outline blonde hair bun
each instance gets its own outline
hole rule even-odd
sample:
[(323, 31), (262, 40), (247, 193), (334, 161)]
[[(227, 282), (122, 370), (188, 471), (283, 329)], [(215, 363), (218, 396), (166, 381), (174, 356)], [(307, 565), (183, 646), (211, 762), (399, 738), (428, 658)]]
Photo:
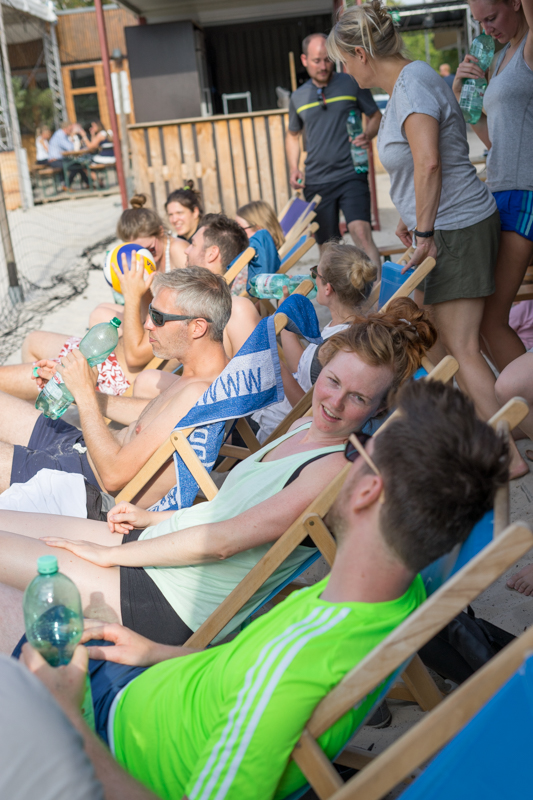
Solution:
[(133, 209), (139, 209), (144, 207), (147, 201), (146, 194), (138, 193), (133, 196), (130, 200), (130, 204)]

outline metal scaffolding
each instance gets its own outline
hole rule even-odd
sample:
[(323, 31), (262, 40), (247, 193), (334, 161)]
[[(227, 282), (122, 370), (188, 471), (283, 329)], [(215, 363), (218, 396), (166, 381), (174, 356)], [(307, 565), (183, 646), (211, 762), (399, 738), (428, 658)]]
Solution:
[(54, 109), (54, 119), (55, 127), (58, 128), (67, 117), (60, 61), (55, 28), (55, 25), (50, 23), (43, 23), (43, 41), (44, 57), (49, 86), (52, 94)]
[(4, 70), (0, 58), (0, 150), (4, 151), (13, 149), (13, 142), (6, 89)]

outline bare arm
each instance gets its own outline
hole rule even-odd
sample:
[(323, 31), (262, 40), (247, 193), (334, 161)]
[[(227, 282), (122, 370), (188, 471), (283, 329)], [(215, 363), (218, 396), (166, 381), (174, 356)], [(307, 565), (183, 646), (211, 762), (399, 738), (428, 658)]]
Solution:
[(522, 0), (522, 7), (529, 29), (524, 50), (524, 58), (529, 68), (533, 70), (533, 0)]
[(289, 167), (290, 179), (290, 184), (293, 188), (300, 189), (304, 187), (303, 176), (299, 169), (300, 147), (299, 132), (296, 133), (288, 130), (286, 136), (285, 142), (287, 159)]
[(104, 547), (94, 544), (51, 537), (44, 538), (48, 545), (62, 547), (85, 559), (104, 567), (117, 565), (128, 566), (174, 566), (195, 565), (227, 559), (235, 554), (278, 539), (337, 474), (346, 462), (343, 453), (333, 453), (305, 467), (297, 479), (284, 489), (245, 512), (227, 520), (196, 526), (148, 540), (139, 541), (112, 547)]
[[(453, 83), (453, 90), (457, 100), (459, 103), (463, 81), (470, 78), (477, 79), (486, 78), (486, 76), (478, 65), (477, 60), (474, 56), (467, 54), (464, 60), (459, 65)], [(486, 113), (482, 113), (479, 122), (471, 126), (476, 134), (489, 150), (491, 147), (491, 143), (489, 137)]]
[(353, 140), (355, 145), (365, 149), (369, 149), (371, 145), (371, 140), (377, 135), (382, 117), (381, 113), (378, 109), (375, 113), (368, 117), (364, 131)]
[[(424, 232), (433, 230), (439, 205), (442, 183), (442, 174), (439, 147), (439, 122), (434, 118), (426, 114), (416, 113), (407, 117), (404, 127), (413, 158), (414, 164), (414, 181), (416, 201), (416, 219), (417, 229)], [(416, 249), (407, 267), (420, 263), (428, 256), (436, 257), (436, 248), (433, 238), (419, 238), (416, 243)]]
[(304, 350), (304, 349), (297, 334), (290, 332), (285, 329), (281, 331), (281, 341), (283, 350), (289, 370), (293, 373), (297, 371), (299, 362)]
[(129, 369), (143, 368), (153, 357), (153, 352), (149, 342), (148, 334), (144, 329), (144, 323), (152, 297), (150, 289), (154, 273), (145, 280), (145, 272), (141, 259), (132, 260), (132, 269), (128, 268), (126, 257), (122, 256), (122, 272), (113, 268), (120, 284), (124, 299), (123, 340), (124, 356)]
[(261, 318), (253, 302), (247, 298), (243, 297), (232, 297), (232, 313), (225, 330), (228, 338), (231, 352), (227, 352), (228, 357), (231, 358), (237, 353), (259, 323)]
[(291, 373), (287, 368), (283, 362), (280, 362), (281, 375), (284, 389), (285, 396), (293, 407), (295, 406), (304, 395), (305, 393)]

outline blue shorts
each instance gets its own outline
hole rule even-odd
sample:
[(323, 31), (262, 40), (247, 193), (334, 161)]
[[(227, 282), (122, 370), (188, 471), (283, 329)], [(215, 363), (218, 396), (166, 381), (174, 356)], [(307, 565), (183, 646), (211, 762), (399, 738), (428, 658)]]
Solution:
[[(107, 661), (94, 660), (90, 659), (88, 669), (90, 678), (95, 720), (95, 730), (105, 743), (109, 745), (107, 729), (108, 718), (111, 706), (117, 694), (131, 681), (148, 668), (142, 667), (134, 667)], [(25, 634), (21, 639), (12, 653), (12, 657), (19, 659), (22, 647), (27, 641)], [(114, 646), (109, 642), (102, 640), (90, 640), (85, 646), (95, 645), (104, 646)]]
[[(86, 452), (78, 452), (85, 447), (82, 431), (60, 419), (53, 420), (41, 415), (37, 420), (34, 427), (27, 447), (15, 445), (14, 449), (11, 476), (11, 483), (25, 483), (42, 469), (46, 468), (71, 473), (82, 474), (88, 482), (100, 489), (98, 482), (89, 464)], [(74, 449), (74, 445), (79, 445), (79, 449)]]
[(493, 193), (500, 214), (501, 226), (501, 231), (508, 231), (515, 232), (528, 240), (533, 241), (533, 191), (519, 190), (501, 191)]

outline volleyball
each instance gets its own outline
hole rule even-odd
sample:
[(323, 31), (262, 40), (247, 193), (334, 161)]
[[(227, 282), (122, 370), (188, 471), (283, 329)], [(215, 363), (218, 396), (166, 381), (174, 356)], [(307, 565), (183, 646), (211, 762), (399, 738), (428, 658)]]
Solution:
[(121, 289), (119, 281), (112, 268), (112, 264), (121, 274), (123, 272), (122, 265), (122, 256), (125, 255), (128, 268), (131, 268), (132, 257), (135, 265), (136, 252), (142, 257), (143, 266), (145, 271), (145, 278), (157, 269), (152, 256), (149, 250), (133, 243), (126, 243), (116, 247), (107, 253), (104, 269), (104, 276), (106, 281), (116, 292), (121, 293)]

